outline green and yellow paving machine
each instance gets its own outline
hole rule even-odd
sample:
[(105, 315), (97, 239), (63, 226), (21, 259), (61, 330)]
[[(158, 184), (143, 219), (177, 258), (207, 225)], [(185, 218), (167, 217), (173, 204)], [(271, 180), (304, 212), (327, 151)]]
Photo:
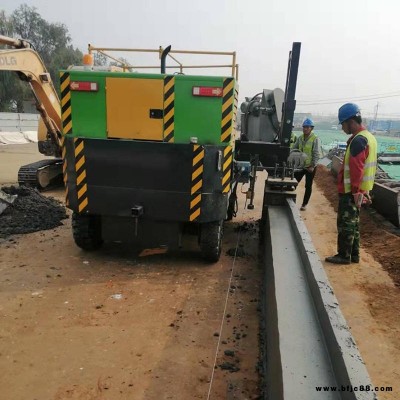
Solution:
[[(167, 73), (166, 58), (174, 53), (170, 47), (153, 51), (160, 52), (161, 73), (128, 72), (134, 67), (123, 64), (119, 71), (93, 67), (89, 56), (89, 65), (69, 68), (60, 72), (61, 88), (61, 111), (63, 138), (64, 179), (66, 190), (66, 204), (73, 212), (72, 220), (74, 240), (78, 246), (86, 250), (97, 249), (105, 241), (132, 241), (140, 246), (176, 248), (181, 245), (182, 234), (186, 231), (196, 232), (203, 258), (214, 263), (220, 257), (223, 223), (226, 218), (231, 188), (233, 161), (234, 127), (238, 90), (235, 53), (212, 53), (232, 56), (229, 76), (186, 75), (182, 64), (178, 65), (179, 73)], [(90, 53), (96, 50), (106, 54), (114, 49), (99, 49), (89, 46)]]
[[(38, 135), (39, 149), (43, 154), (63, 157), (23, 166), (19, 172), (19, 183), (46, 187), (62, 173), (66, 191), (66, 205), (73, 211), (72, 220), (73, 236), (77, 245), (85, 250), (97, 249), (106, 241), (132, 242), (141, 247), (181, 248), (183, 234), (188, 232), (197, 234), (202, 255), (207, 261), (216, 262), (220, 255), (224, 220), (235, 216), (237, 184), (249, 181), (248, 208), (253, 208), (254, 187), (257, 171), (266, 169), (269, 174), (262, 208), (287, 196), (295, 196), (293, 191), (297, 183), (293, 178), (293, 168), (287, 165), (294, 110), (300, 43), (294, 43), (290, 56), (285, 90), (266, 90), (242, 103), (241, 133), (236, 136), (236, 115), (238, 96), (238, 69), (235, 52), (209, 52), (163, 49), (98, 48), (90, 45), (82, 66), (73, 66), (60, 72), (61, 95), (59, 99), (39, 55), (31, 49), (27, 41), (0, 36), (0, 42), (12, 48), (1, 49), (2, 69), (16, 71), (20, 78), (31, 85), (41, 117)], [(114, 51), (129, 51), (139, 53), (157, 53), (161, 60), (159, 73), (136, 72), (153, 66), (132, 66), (123, 59), (110, 55)], [(231, 57), (228, 64), (184, 65), (175, 58), (176, 54)], [(191, 68), (222, 68), (230, 68), (226, 76), (185, 74)], [(93, 66), (94, 51), (113, 60), (113, 64)], [(167, 57), (177, 65), (166, 66)]]

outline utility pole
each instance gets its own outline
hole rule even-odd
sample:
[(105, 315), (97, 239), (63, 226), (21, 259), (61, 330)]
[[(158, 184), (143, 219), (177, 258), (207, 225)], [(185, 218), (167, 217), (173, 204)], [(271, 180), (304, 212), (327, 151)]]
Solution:
[(374, 120), (372, 130), (375, 131), (376, 131), (377, 127), (377, 118), (378, 114), (379, 102), (377, 102), (376, 106), (374, 108)]

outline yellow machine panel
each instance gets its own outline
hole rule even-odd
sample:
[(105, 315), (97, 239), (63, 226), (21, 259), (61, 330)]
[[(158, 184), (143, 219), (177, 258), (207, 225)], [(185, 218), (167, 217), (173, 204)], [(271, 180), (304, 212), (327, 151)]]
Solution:
[(163, 80), (149, 79), (106, 78), (106, 96), (107, 118), (107, 130), (109, 138), (137, 139), (142, 140), (163, 140)]

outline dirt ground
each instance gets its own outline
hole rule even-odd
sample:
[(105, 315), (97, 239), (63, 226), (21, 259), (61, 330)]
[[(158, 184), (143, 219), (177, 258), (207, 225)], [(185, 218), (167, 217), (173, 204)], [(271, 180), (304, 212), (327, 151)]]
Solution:
[[(253, 212), (244, 212), (242, 203), (238, 218), (225, 226), (224, 253), (219, 262), (213, 265), (205, 264), (199, 256), (195, 238), (187, 238), (183, 252), (140, 257), (136, 250), (120, 245), (107, 245), (98, 252), (85, 253), (73, 244), (69, 219), (63, 221), (63, 225), (54, 229), (0, 239), (0, 398), (10, 400), (34, 400), (205, 399), (255, 399), (259, 397), (258, 351), (259, 297), (262, 271), (257, 262), (258, 243), (256, 225), (260, 207)], [(235, 258), (225, 253), (238, 245), (247, 254)], [(63, 190), (45, 193), (63, 201)], [(12, 183), (14, 171), (2, 183)]]
[(28, 143), (30, 144), (6, 145), (0, 145), (0, 185), (13, 184), (17, 183), (17, 178), (18, 168), (23, 165), (44, 159), (46, 158), (38, 152), (38, 143)]
[[(231, 282), (232, 257), (223, 255), (220, 263), (209, 265), (190, 252), (141, 258), (129, 248), (110, 246), (96, 253), (85, 254), (72, 243), (69, 223), (54, 230), (20, 236), (1, 244), (0, 323), (0, 376), (1, 399), (61, 399), (205, 399), (211, 389), (211, 399), (224, 399), (229, 394), (240, 396), (235, 398), (256, 398), (258, 391), (258, 298), (260, 275), (255, 255), (236, 259)], [(225, 250), (235, 245), (238, 238), (233, 223), (227, 230), (224, 244)], [(242, 234), (242, 241), (251, 240), (251, 231)], [(218, 341), (221, 340), (217, 359), (214, 365)], [(222, 364), (226, 366), (235, 372), (221, 369)], [(210, 381), (214, 368), (215, 372), (211, 388)], [(225, 301), (228, 294), (227, 307), (224, 314)], [(219, 337), (222, 320), (225, 324)]]
[[(50, 230), (14, 236), (0, 243), (0, 399), (27, 400), (202, 399), (255, 399), (259, 397), (258, 354), (258, 310), (262, 272), (257, 261), (257, 234), (255, 221), (259, 218), (263, 182), (260, 178), (257, 187), (256, 209), (252, 212), (245, 210), (242, 202), (237, 220), (226, 225), (223, 254), (219, 263), (208, 266), (198, 257), (195, 240), (187, 239), (183, 252), (139, 257), (138, 251), (119, 245), (107, 245), (98, 252), (86, 253), (75, 246), (71, 237), (70, 219), (64, 220), (63, 225)], [(400, 294), (388, 272), (385, 261), (398, 262), (398, 242), (389, 235), (394, 244), (379, 230), (371, 229), (369, 237), (363, 224), (361, 263), (348, 266), (335, 266), (324, 264), (342, 311), (351, 329), (375, 385), (393, 387), (393, 393), (379, 393), (379, 399), (398, 399), (400, 391)], [(329, 174), (319, 173), (308, 210), (301, 213), (322, 260), (336, 251), (336, 213), (323, 191), (331, 186)], [(22, 146), (19, 150), (5, 152), (0, 146), (0, 184), (15, 183), (17, 166), (34, 160), (34, 150)], [(226, 251), (236, 247), (238, 242), (247, 254), (234, 260)], [(45, 194), (63, 199), (62, 190)], [(299, 200), (303, 192), (303, 182), (298, 189)], [(251, 223), (244, 229), (239, 229), (245, 220)], [(365, 212), (362, 219), (368, 220), (372, 217)], [(387, 251), (388, 257), (381, 256), (381, 251)]]

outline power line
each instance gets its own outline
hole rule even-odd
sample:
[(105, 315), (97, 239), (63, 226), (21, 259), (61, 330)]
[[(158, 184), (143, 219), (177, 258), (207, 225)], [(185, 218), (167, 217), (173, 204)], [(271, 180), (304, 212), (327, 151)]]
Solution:
[[(318, 100), (308, 100), (310, 101), (304, 100), (305, 101), (299, 100), (297, 103), (300, 105), (317, 105), (332, 104), (336, 104), (344, 102), (349, 101), (349, 98), (340, 98), (342, 99)], [(350, 99), (350, 100), (359, 101), (367, 101), (385, 98), (398, 97), (400, 97), (400, 92), (396, 91), (398, 92), (391, 92), (397, 94), (389, 94), (375, 95), (371, 95), (360, 97), (355, 97)]]
[(400, 117), (400, 113), (379, 113), (380, 116), (389, 116)]
[[(400, 91), (398, 90), (389, 92), (381, 93), (380, 93), (365, 95), (353, 97), (353, 99), (359, 99), (375, 97), (380, 96), (395, 95), (400, 94)], [(325, 99), (307, 100), (303, 100), (306, 102), (316, 102), (335, 101), (340, 101), (344, 99), (343, 97), (339, 98), (331, 98)]]

